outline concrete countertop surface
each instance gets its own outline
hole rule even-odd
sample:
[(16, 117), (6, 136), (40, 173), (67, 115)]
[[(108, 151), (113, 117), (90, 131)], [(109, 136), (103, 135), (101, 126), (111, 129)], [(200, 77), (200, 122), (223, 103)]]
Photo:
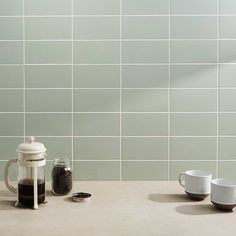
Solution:
[(163, 236), (174, 236), (178, 235), (185, 236), (198, 236), (208, 235), (221, 236), (236, 235), (236, 212), (223, 212), (216, 210), (210, 201), (209, 197), (202, 201), (193, 201), (187, 198), (182, 187), (176, 182), (74, 182), (72, 193), (79, 191), (90, 192), (92, 195), (91, 201), (87, 203), (79, 203), (70, 201), (69, 196), (53, 196), (50, 191), (50, 185), (47, 186), (47, 204), (40, 205), (39, 210), (33, 210), (13, 207), (17, 197), (8, 191), (2, 181), (0, 184), (0, 236), (7, 236), (19, 235), (30, 236), (63, 236), (67, 235), (74, 236)]

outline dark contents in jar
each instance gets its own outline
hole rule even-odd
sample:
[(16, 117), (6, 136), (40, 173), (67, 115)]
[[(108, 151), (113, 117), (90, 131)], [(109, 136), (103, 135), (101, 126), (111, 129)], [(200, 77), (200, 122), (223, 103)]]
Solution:
[(72, 188), (72, 174), (71, 170), (67, 167), (62, 165), (55, 165), (52, 171), (52, 189), (54, 194), (59, 195), (64, 195), (70, 192)]
[[(18, 185), (19, 203), (27, 207), (33, 207), (34, 203), (34, 186), (33, 179), (24, 179), (20, 181)], [(37, 183), (38, 200), (38, 204), (44, 203), (45, 199), (45, 181), (38, 178)]]

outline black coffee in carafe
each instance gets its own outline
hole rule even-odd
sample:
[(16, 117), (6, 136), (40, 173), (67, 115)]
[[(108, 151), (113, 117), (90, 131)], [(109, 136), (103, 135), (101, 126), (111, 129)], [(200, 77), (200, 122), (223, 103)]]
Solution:
[[(18, 185), (19, 203), (24, 206), (29, 207), (33, 207), (34, 205), (34, 188), (33, 179), (24, 179), (20, 181)], [(41, 179), (38, 179), (37, 182), (38, 200), (38, 204), (44, 203), (45, 199), (45, 181)]]

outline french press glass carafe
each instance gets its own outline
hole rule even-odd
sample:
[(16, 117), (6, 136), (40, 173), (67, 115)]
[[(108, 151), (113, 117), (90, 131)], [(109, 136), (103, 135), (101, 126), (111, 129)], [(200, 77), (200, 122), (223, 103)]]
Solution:
[[(46, 155), (45, 153), (46, 149), (43, 144), (38, 142), (34, 142), (34, 137), (29, 137), (28, 141), (19, 145), (16, 151), (18, 152), (18, 158), (10, 160), (6, 163), (4, 178), (5, 176), (5, 183), (8, 189), (12, 192), (17, 193), (17, 199), (16, 206), (22, 206), (29, 207), (34, 209), (38, 209), (38, 204), (45, 202), (45, 177), (44, 168), (46, 164)], [(17, 163), (19, 168), (18, 169), (18, 187), (16, 188), (11, 185), (9, 179), (9, 168), (12, 163)]]

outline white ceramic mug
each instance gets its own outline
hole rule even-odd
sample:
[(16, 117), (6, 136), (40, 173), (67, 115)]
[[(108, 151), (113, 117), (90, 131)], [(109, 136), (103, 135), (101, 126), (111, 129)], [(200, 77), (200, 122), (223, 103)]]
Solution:
[(232, 210), (236, 205), (236, 182), (235, 180), (223, 179), (213, 179), (211, 183), (211, 201), (217, 208), (225, 210)]
[(185, 172), (184, 172), (179, 175), (179, 182), (181, 186), (185, 188), (185, 192), (187, 193), (189, 197), (195, 200), (202, 200), (208, 196), (210, 194), (211, 190), (211, 183), (212, 175), (210, 172), (201, 170), (189, 170)]

